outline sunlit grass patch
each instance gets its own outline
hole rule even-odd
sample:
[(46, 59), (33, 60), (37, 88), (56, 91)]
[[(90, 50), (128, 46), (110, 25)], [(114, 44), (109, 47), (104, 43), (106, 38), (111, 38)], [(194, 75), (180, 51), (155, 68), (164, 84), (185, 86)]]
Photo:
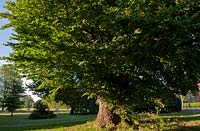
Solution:
[(0, 131), (14, 131), (33, 130), (55, 130), (59, 130), (63, 129), (63, 131), (65, 127), (71, 127), (69, 126), (79, 125), (95, 119), (96, 117), (96, 115), (71, 115), (67, 113), (63, 113), (65, 114), (57, 114), (57, 118), (49, 119), (42, 119), (32, 120), (28, 119), (28, 114), (20, 114), (15, 115), (12, 117), (7, 114), (8, 115), (3, 114), (2, 116), (0, 113)]
[[(200, 107), (200, 102), (191, 102), (190, 105), (190, 107)], [(184, 108), (185, 107), (189, 107), (189, 103), (183, 103)]]

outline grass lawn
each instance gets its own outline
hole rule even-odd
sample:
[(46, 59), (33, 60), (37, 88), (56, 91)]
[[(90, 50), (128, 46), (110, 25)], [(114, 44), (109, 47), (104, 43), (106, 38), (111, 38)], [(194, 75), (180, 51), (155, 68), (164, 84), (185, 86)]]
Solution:
[[(94, 125), (94, 120), (96, 116), (97, 115), (71, 115), (67, 113), (63, 113), (57, 114), (57, 118), (50, 119), (46, 119), (32, 120), (28, 119), (28, 114), (26, 113), (16, 113), (12, 118), (9, 113), (0, 113), (0, 131), (109, 131), (105, 129), (100, 129), (98, 130), (92, 127), (93, 123)], [(170, 113), (168, 114), (162, 114), (158, 115), (163, 119), (163, 130), (166, 131), (200, 131), (200, 114), (190, 113)], [(117, 130), (120, 131), (122, 130)]]
[[(28, 119), (28, 114), (26, 113), (15, 113), (13, 117), (11, 117), (9, 113), (0, 113), (0, 131), (27, 131), (31, 130), (38, 131), (62, 131), (67, 130), (68, 127), (72, 128), (70, 127), (77, 125), (88, 123), (88, 121), (93, 121), (96, 117), (96, 115), (71, 115), (66, 113), (58, 114), (57, 113), (57, 118), (49, 119), (44, 119), (32, 120)], [(77, 128), (79, 127), (74, 127)]]

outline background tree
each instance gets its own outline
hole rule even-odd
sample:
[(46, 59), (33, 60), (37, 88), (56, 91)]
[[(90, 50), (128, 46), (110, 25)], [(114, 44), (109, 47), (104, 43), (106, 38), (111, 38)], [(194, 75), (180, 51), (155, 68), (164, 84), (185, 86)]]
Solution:
[(68, 104), (67, 106), (64, 102), (63, 104), (63, 101), (59, 100), (57, 102), (53, 96), (46, 96), (43, 98), (43, 102), (47, 104), (48, 105), (50, 109), (56, 109), (54, 110), (59, 111), (59, 109), (65, 109), (65, 110), (70, 108)]
[[(94, 114), (98, 112), (98, 105), (96, 103), (96, 98), (93, 96), (89, 96), (83, 92), (79, 90), (74, 89), (72, 90), (68, 90), (66, 87), (65, 89), (61, 89), (58, 91), (56, 93), (54, 97), (56, 97), (53, 99), (58, 100), (60, 100), (67, 105), (71, 107), (71, 114)], [(61, 92), (66, 92), (64, 93)]]
[(2, 109), (6, 108), (10, 113), (11, 111), (11, 115), (12, 117), (13, 113), (16, 109), (21, 107), (22, 103), (20, 99), (24, 94), (23, 94), (25, 89), (22, 86), (22, 82), (21, 77), (18, 71), (16, 70), (14, 65), (12, 64), (6, 64), (0, 67), (0, 74), (2, 81), (1, 88), (1, 92), (2, 100), (1, 98), (2, 105)]
[(1, 104), (2, 110), (4, 110), (4, 105), (3, 101), (5, 100), (7, 95), (9, 94), (10, 88), (10, 82), (12, 75), (11, 73), (12, 67), (8, 65), (4, 65), (0, 67), (0, 88)]
[[(171, 94), (175, 93), (180, 94), (184, 94), (189, 90), (195, 90), (197, 87), (197, 82), (199, 79), (200, 67), (199, 20), (200, 17), (198, 12), (200, 3), (197, 1), (181, 0), (177, 1), (149, 0), (142, 1), (140, 0), (92, 0), (86, 0), (82, 1), (78, 0), (53, 0), (18, 0), (15, 2), (8, 2), (6, 8), (8, 12), (1, 13), (1, 17), (10, 19), (10, 23), (2, 28), (13, 27), (16, 33), (11, 37), (19, 42), (7, 44), (15, 50), (8, 59), (15, 62), (16, 66), (21, 69), (22, 73), (28, 74), (29, 78), (41, 82), (39, 88), (48, 93), (55, 93), (61, 89), (68, 91), (74, 89), (79, 89), (97, 96), (99, 103), (99, 113), (96, 120), (97, 127), (104, 127), (109, 123), (119, 124), (120, 120), (113, 119), (123, 118), (123, 113), (129, 110), (134, 110), (140, 107), (145, 107), (151, 105), (155, 107), (161, 106), (167, 93)], [(118, 113), (118, 117), (112, 113)]]
[[(96, 98), (94, 96), (90, 96), (87, 94), (84, 95), (85, 92), (83, 87), (81, 90), (78, 88), (74, 88), (70, 90), (67, 88), (63, 88), (59, 89), (54, 93), (51, 94), (48, 90), (37, 88), (41, 83), (35, 81), (27, 86), (28, 88), (34, 92), (34, 94), (36, 94), (42, 98), (43, 102), (44, 102), (52, 109), (56, 108), (55, 107), (55, 105), (59, 104), (59, 107), (63, 109), (70, 108), (71, 108), (71, 114), (80, 113), (88, 113), (92, 114), (97, 113), (98, 109), (97, 109), (98, 107), (95, 102)], [(64, 92), (66, 93), (63, 93)]]
[(29, 95), (27, 95), (22, 98), (23, 106), (23, 107), (28, 109), (29, 111), (31, 107), (32, 109), (34, 102), (31, 96)]

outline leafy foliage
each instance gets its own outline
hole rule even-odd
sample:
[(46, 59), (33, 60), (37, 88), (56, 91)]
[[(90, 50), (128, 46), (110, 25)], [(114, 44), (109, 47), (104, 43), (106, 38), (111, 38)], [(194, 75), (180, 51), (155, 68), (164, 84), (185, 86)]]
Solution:
[(46, 103), (50, 109), (56, 109), (58, 111), (60, 109), (69, 109), (70, 108), (68, 104), (67, 106), (63, 101), (59, 100), (60, 101), (55, 101), (55, 98), (50, 96), (46, 97), (45, 97), (42, 99), (44, 103)]
[(6, 8), (8, 12), (1, 13), (1, 17), (10, 19), (10, 23), (2, 28), (13, 27), (16, 33), (11, 37), (19, 42), (7, 44), (15, 50), (8, 59), (14, 62), (23, 73), (27, 74), (29, 78), (41, 83), (38, 88), (42, 89), (48, 94), (56, 94), (56, 92), (63, 89), (67, 92), (73, 90), (79, 90), (93, 94), (104, 99), (118, 108), (124, 107), (133, 109), (139, 107), (144, 107), (148, 105), (156, 105), (163, 101), (165, 94), (184, 94), (189, 90), (196, 90), (200, 71), (200, 48), (199, 39), (200, 22), (199, 24), (200, 14), (198, 13), (200, 3), (196, 0), (192, 1), (186, 0), (180, 0), (171, 2), (160, 0), (92, 0), (86, 0), (82, 1), (78, 0), (18, 0), (15, 2), (8, 2)]
[[(96, 98), (85, 94), (84, 96), (83, 93), (85, 93), (79, 90), (73, 89), (75, 90), (64, 89), (60, 89), (60, 91), (59, 89), (55, 95), (55, 100), (60, 100), (62, 101), (67, 105), (71, 107), (71, 114), (96, 114), (98, 111), (98, 105), (96, 103)], [(63, 93), (64, 92), (66, 93)]]
[(70, 113), (73, 114), (97, 114), (98, 112), (98, 105), (96, 103), (96, 99), (92, 98), (94, 99), (87, 99), (87, 97), (79, 97), (79, 100), (78, 98), (75, 102), (74, 100), (74, 105), (71, 106), (71, 110)]
[(172, 94), (168, 94), (164, 100), (163, 99), (164, 107), (165, 108), (161, 109), (162, 114), (163, 113), (176, 112), (180, 112), (182, 110), (182, 106), (183, 106), (181, 102), (180, 97), (179, 99), (176, 95)]

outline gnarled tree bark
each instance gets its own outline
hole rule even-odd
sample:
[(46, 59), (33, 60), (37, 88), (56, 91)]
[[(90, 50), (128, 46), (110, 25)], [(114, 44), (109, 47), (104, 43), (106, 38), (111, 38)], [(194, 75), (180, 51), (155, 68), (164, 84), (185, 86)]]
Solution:
[(109, 107), (110, 107), (110, 104), (103, 101), (101, 100), (103, 99), (99, 99), (98, 101), (99, 105), (99, 111), (96, 119), (96, 123), (95, 123), (97, 128), (116, 128), (116, 127), (121, 121), (121, 120), (120, 116), (116, 114), (112, 111), (111, 111)]

